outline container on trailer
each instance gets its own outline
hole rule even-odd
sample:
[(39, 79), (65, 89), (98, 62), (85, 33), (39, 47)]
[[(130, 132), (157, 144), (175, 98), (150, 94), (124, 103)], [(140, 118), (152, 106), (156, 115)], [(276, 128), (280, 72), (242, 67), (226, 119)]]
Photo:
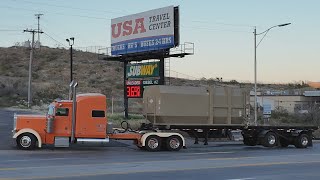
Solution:
[(144, 114), (149, 121), (155, 125), (242, 125), (247, 114), (246, 114), (249, 101), (249, 94), (247, 89), (236, 87), (198, 87), (176, 86), (171, 86), (160, 85), (156, 86), (150, 86), (145, 88), (143, 97), (144, 105)]

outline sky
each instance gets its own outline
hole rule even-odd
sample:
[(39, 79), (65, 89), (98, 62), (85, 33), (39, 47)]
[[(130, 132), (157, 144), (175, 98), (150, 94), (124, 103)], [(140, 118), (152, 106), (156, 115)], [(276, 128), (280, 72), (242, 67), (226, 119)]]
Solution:
[[(116, 1), (96, 0), (0, 0), (0, 14), (1, 18), (0, 25), (0, 47), (7, 47), (12, 46), (17, 42), (23, 42), (31, 39), (31, 33), (22, 33), (25, 28), (37, 28), (37, 20), (34, 14), (40, 13), (44, 14), (40, 19), (40, 27), (43, 33), (40, 38), (42, 45), (69, 48), (65, 38), (75, 37), (75, 47), (82, 47), (97, 46), (110, 47), (111, 19), (167, 6), (173, 5), (180, 7), (180, 42), (194, 42), (195, 54), (184, 58), (170, 58), (170, 70), (196, 78), (212, 78), (221, 77), (225, 80), (235, 80), (243, 82), (254, 82), (254, 36), (253, 31), (256, 26), (258, 34), (275, 25), (286, 23), (293, 23), (289, 26), (272, 28), (257, 48), (257, 76), (258, 82), (269, 83), (289, 83), (303, 81), (320, 81), (319, 73), (320, 61), (320, 23), (318, 19), (320, 15), (320, 1), (314, 0), (303, 1), (299, 0), (271, 0), (267, 1), (247, 0), (200, 0), (183, 0), (160, 0), (156, 1), (146, 0), (135, 1), (129, 0)], [(261, 35), (256, 37), (258, 42), (263, 37)]]

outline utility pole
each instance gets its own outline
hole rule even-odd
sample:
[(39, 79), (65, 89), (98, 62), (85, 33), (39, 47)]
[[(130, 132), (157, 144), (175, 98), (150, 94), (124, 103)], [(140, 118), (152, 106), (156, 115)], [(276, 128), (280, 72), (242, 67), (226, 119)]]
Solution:
[[(40, 31), (40, 16), (45, 15), (43, 14), (38, 13), (40, 14), (35, 14), (36, 18), (37, 16), (38, 24), (38, 32)], [(38, 33), (38, 39), (39, 47), (40, 48), (41, 47), (40, 40), (40, 33)]]
[(34, 43), (34, 39), (35, 33), (38, 33), (39, 34), (44, 32), (40, 31), (29, 29), (31, 30), (27, 29), (23, 31), (26, 32), (32, 33), (32, 39), (30, 53), (29, 69), (29, 73), (28, 88), (28, 109), (31, 105), (32, 99), (31, 93), (32, 94), (31, 92), (32, 88), (31, 90), (32, 74), (32, 65), (33, 57)]

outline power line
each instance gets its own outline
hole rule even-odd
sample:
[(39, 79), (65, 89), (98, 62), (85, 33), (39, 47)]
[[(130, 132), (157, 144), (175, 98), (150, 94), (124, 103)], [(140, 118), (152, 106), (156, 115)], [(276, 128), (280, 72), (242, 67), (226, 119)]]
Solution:
[(67, 47), (67, 46), (55, 39), (46, 33), (44, 33), (45, 35), (54, 41), (61, 45), (65, 47)]
[[(97, 12), (106, 13), (117, 14), (121, 14), (123, 13), (112, 11), (104, 11), (93, 9), (80, 8), (74, 7), (66, 6), (51, 4), (40, 2), (33, 2), (25, 0), (19, 0), (20, 3), (21, 1), (27, 3), (31, 4), (35, 4), (47, 6), (54, 7), (69, 9), (77, 10), (86, 11)], [(14, 1), (18, 2), (18, 0), (11, 0)], [(126, 12), (124, 11), (122, 10), (122, 12)]]
[[(50, 31), (48, 31), (48, 29), (52, 29), (47, 27), (51, 27), (48, 23), (50, 22), (46, 21), (48, 20), (42, 19), (42, 23), (43, 21), (42, 25), (43, 29), (47, 29), (45, 31), (49, 34), (57, 39), (64, 39), (66, 38), (62, 38), (65, 34), (69, 34), (68, 33), (64, 31), (60, 31), (63, 29), (59, 29), (59, 31), (55, 30), (57, 31), (54, 31), (54, 33)], [(89, 43), (85, 43), (81, 40), (83, 39), (78, 39), (77, 41), (81, 43), (79, 44), (87, 44)], [(63, 36), (61, 35), (64, 34)]]
[(21, 30), (17, 30), (7, 29), (0, 29), (0, 31), (10, 32), (14, 32), (19, 31), (21, 32)]
[(199, 30), (197, 29), (202, 30), (217, 31), (225, 32), (226, 31), (230, 32), (245, 33), (251, 33), (251, 31), (244, 31), (236, 30), (226, 29), (210, 28), (203, 27), (191, 26), (185, 26), (179, 25), (183, 28), (186, 28), (195, 30)]
[(211, 23), (210, 24), (222, 25), (224, 26), (228, 26), (243, 27), (249, 27), (253, 28), (255, 26), (244, 24), (237, 24), (225, 23), (219, 22), (203, 21), (195, 20), (191, 20), (191, 22), (202, 23), (207, 24)]
[[(110, 20), (109, 18), (99, 17), (89, 16), (81, 15), (71, 14), (67, 14), (63, 13), (55, 12), (42, 11), (42, 13), (51, 14), (66, 16), (80, 17), (82, 18), (95, 19), (106, 20)], [(18, 8), (9, 6), (4, 6), (0, 7), (0, 8), (9, 9), (14, 9), (26, 11), (37, 13), (38, 11), (39, 10), (34, 10), (22, 8)]]

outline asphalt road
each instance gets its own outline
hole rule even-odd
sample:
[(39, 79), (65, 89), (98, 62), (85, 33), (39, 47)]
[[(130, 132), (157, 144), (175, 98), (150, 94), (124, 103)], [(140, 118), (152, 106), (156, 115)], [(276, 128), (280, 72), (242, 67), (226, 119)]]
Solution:
[(46, 148), (33, 151), (26, 151), (16, 150), (11, 142), (12, 112), (7, 110), (0, 110), (0, 133), (1, 137), (0, 148), (0, 180), (9, 179), (102, 179), (128, 179), (132, 180), (149, 179), (199, 179), (232, 180), (271, 179), (269, 180), (286, 179), (320, 179), (320, 143), (315, 142), (313, 147), (306, 149), (297, 149), (292, 146), (285, 148), (274, 148), (270, 149), (258, 146), (254, 147), (248, 147), (236, 142), (210, 142), (208, 146), (200, 145), (193, 145), (192, 141), (188, 141), (189, 149), (183, 149), (179, 152), (148, 152), (140, 150), (127, 142), (112, 142), (109, 147), (86, 147), (58, 148), (54, 149)]

